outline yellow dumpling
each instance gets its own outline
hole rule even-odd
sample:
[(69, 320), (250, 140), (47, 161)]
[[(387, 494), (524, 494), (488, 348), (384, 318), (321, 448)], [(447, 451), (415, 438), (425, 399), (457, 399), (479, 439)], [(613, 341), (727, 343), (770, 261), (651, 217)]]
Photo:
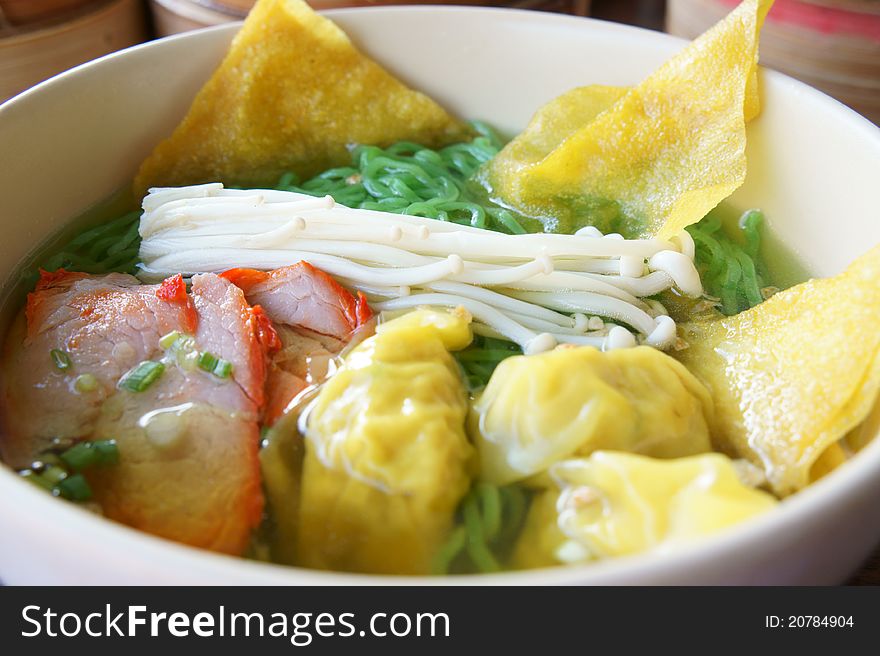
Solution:
[(134, 185), (138, 197), (150, 186), (172, 186), (216, 181), (253, 185), (275, 184), (281, 174), (289, 170), (304, 178), (332, 167), (350, 164), (352, 144), (388, 145), (403, 139), (437, 147), (464, 138), (470, 130), (427, 96), (409, 88), (374, 61), (360, 52), (337, 25), (314, 12), (303, 0), (260, 0), (254, 7), (219, 68), (199, 92), (184, 119), (170, 138), (162, 142), (142, 165)]
[(845, 453), (838, 443), (869, 415), (880, 392), (880, 245), (850, 264), (844, 273), (832, 278), (812, 280), (780, 292), (761, 304), (737, 315), (684, 325), (682, 330), (689, 347), (677, 353), (680, 360), (710, 387), (716, 406), (713, 437), (721, 450), (750, 460), (763, 469), (776, 494), (785, 495), (795, 492), (845, 459)]
[(777, 502), (772, 496), (741, 483), (731, 460), (720, 454), (707, 454), (671, 460), (659, 460), (631, 454), (604, 451), (592, 454), (589, 458), (564, 461), (552, 467), (550, 473), (555, 485), (542, 493), (535, 499), (514, 552), (513, 563), (518, 568), (538, 567), (632, 554), (653, 549), (666, 549), (716, 532), (773, 508)]
[(376, 335), (364, 341), (347, 356), (339, 371), (325, 384), (306, 418), (306, 450), (301, 487), (300, 524), (298, 532), (298, 561), (305, 566), (346, 571), (405, 574), (429, 574), (433, 557), (450, 530), (457, 505), (469, 488), (473, 451), (464, 431), (468, 402), (460, 371), (449, 351), (464, 348), (472, 339), (468, 316), (457, 312), (418, 310), (378, 326)]
[(493, 197), (526, 214), (541, 219), (549, 230), (569, 232), (587, 223), (631, 237), (653, 235), (671, 237), (702, 217), (743, 183), (746, 171), (746, 123), (759, 113), (756, 72), (759, 30), (773, 0), (744, 0), (732, 13), (638, 85), (626, 91), (608, 87), (588, 87), (565, 94), (540, 110), (523, 134), (512, 141), (483, 171), (483, 182)]
[(561, 348), (538, 355), (510, 357), (499, 364), (482, 395), (474, 405), (470, 426), (480, 454), (482, 478), (494, 484), (503, 485), (543, 472), (558, 460), (587, 454), (600, 449), (611, 449), (669, 458), (710, 451), (709, 424), (713, 404), (705, 387), (676, 360), (651, 347), (640, 347), (602, 352), (592, 347)]

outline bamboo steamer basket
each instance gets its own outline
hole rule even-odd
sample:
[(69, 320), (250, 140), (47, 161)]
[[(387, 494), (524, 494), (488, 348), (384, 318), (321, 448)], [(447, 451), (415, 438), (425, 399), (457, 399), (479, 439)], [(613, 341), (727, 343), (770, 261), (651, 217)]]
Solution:
[(242, 11), (212, 3), (211, 4), (186, 0), (150, 0), (150, 7), (153, 19), (154, 28), (157, 36), (165, 36), (242, 19), (248, 10)]
[[(469, 2), (465, 0), (452, 1), (434, 0), (310, 0), (309, 4), (317, 10), (339, 7), (369, 6), (396, 4), (430, 4), (434, 3), (449, 4), (467, 4), (476, 5), (480, 4), (512, 6), (522, 8), (549, 9), (585, 15), (591, 0), (575, 0), (571, 1), (559, 0), (516, 0), (509, 2)], [(257, 0), (196, 0), (201, 5), (211, 5), (243, 15), (247, 13)]]
[(0, 0), (0, 15), (11, 25), (16, 26), (52, 18), (82, 7), (88, 4), (95, 4), (95, 0)]
[[(776, 0), (763, 28), (760, 46), (760, 59), (762, 64), (798, 78), (840, 100), (876, 123), (880, 124), (880, 3), (876, 0)], [(667, 32), (687, 38), (694, 38), (730, 11), (736, 0), (667, 0)]]
[[(257, 0), (150, 0), (154, 24), (157, 35), (163, 36), (244, 19)], [(309, 5), (318, 10), (342, 7), (365, 6), (374, 6), (384, 4), (407, 4), (406, 0), (377, 1), (363, 0), (309, 0)], [(432, 0), (427, 0), (422, 4), (428, 4)]]
[(66, 20), (48, 23), (41, 22), (34, 26), (6, 28), (0, 34), (0, 102), (56, 74), (90, 60), (144, 41), (147, 37), (145, 18), (142, 3), (138, 0), (101, 0), (85, 7), (71, 15), (65, 14)]
[[(155, 29), (159, 36), (163, 36), (237, 20), (243, 19), (257, 0), (150, 0)], [(410, 4), (467, 4), (500, 5), (523, 8), (549, 10), (587, 15), (591, 0), (522, 0), (486, 2), (463, 0), (308, 0), (311, 7), (316, 10), (350, 7)]]
[(212, 4), (225, 8), (233, 10), (241, 15), (245, 15), (252, 8), (256, 1), (257, 0), (215, 0)]

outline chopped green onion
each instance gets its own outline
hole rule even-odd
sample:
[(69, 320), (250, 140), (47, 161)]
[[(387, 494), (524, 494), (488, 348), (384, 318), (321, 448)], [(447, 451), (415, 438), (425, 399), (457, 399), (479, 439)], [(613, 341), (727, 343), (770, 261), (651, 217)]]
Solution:
[(98, 440), (91, 443), (94, 449), (98, 454), (96, 465), (106, 465), (117, 464), (119, 461), (119, 451), (116, 440), (110, 439), (108, 440)]
[(182, 335), (180, 332), (175, 330), (175, 331), (170, 332), (160, 338), (159, 342), (159, 346), (163, 349), (168, 349), (172, 347)]
[(115, 440), (92, 441), (81, 442), (70, 448), (60, 455), (61, 460), (72, 470), (78, 472), (95, 465), (114, 464), (118, 462), (118, 450)]
[(209, 352), (202, 352), (197, 361), (198, 367), (208, 372), (213, 372), (219, 361), (218, 358)]
[(34, 471), (39, 472), (52, 465), (63, 466), (63, 463), (58, 456), (50, 452), (39, 454), (37, 461), (32, 462), (31, 467)]
[(199, 354), (198, 351), (177, 351), (177, 365), (187, 371), (192, 371), (196, 369), (198, 365)]
[(47, 491), (52, 491), (54, 484), (47, 480), (41, 475), (30, 469), (26, 469), (19, 472), (19, 475), (24, 479)]
[(59, 456), (67, 466), (74, 471), (81, 471), (95, 464), (97, 454), (92, 448), (91, 444), (87, 442), (82, 442), (72, 447)]
[(181, 334), (171, 345), (171, 350), (177, 352), (187, 352), (192, 350), (195, 346), (195, 340), (193, 337), (183, 334)]
[(231, 374), (233, 369), (232, 365), (228, 360), (220, 359), (214, 369), (212, 373), (216, 376), (220, 378), (228, 378)]
[(233, 367), (231, 363), (224, 359), (218, 358), (209, 352), (202, 352), (199, 357), (197, 363), (200, 368), (220, 378), (227, 378), (231, 375)]
[(73, 501), (85, 501), (91, 499), (92, 492), (85, 478), (79, 472), (90, 467), (104, 465), (115, 464), (120, 460), (116, 441), (112, 439), (80, 442), (68, 448), (58, 456), (50, 452), (42, 454), (32, 465), (32, 467), (18, 472), (21, 477), (57, 496)]
[(86, 373), (78, 376), (77, 377), (74, 382), (74, 387), (77, 392), (84, 393), (96, 390), (98, 386), (98, 380), (94, 375)]
[(51, 349), (50, 355), (56, 368), (63, 371), (69, 369), (72, 365), (71, 359), (68, 353), (62, 350), (56, 349)]
[(85, 501), (92, 498), (92, 491), (86, 480), (82, 474), (74, 474), (59, 482), (55, 489), (56, 489), (59, 495), (66, 499), (74, 501)]
[(118, 388), (133, 392), (143, 392), (159, 379), (165, 370), (165, 366), (161, 362), (147, 361), (143, 361), (124, 375), (118, 384)]
[(177, 365), (187, 370), (191, 370), (195, 367), (194, 360), (199, 356), (195, 348), (195, 339), (191, 336), (175, 330), (163, 336), (159, 342), (160, 346), (167, 351), (167, 355), (175, 360)]
[(59, 466), (52, 465), (44, 469), (41, 475), (50, 485), (56, 485), (68, 477), (68, 473), (66, 470)]

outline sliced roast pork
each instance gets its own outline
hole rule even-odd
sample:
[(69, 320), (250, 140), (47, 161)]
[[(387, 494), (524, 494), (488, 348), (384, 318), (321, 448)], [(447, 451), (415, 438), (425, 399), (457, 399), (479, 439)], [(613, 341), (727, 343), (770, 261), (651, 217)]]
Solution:
[(303, 261), (293, 265), (267, 272), (250, 269), (232, 269), (220, 275), (242, 289), (251, 304), (262, 309), (275, 327), (280, 341), (280, 346), (272, 358), (267, 381), (267, 400), (264, 421), (271, 426), (288, 409), (302, 391), (312, 385), (321, 382), (332, 369), (334, 357), (344, 348), (356, 331), (371, 319), (372, 313), (363, 294), (355, 296), (324, 272)]
[(371, 318), (372, 314), (363, 295), (359, 293), (357, 298), (327, 274), (302, 260), (296, 264), (267, 272), (250, 269), (232, 269), (220, 275), (242, 288), (250, 304), (261, 306), (273, 322), (302, 328), (347, 341), (353, 331)]
[[(120, 456), (118, 464), (88, 471), (87, 478), (106, 516), (171, 540), (229, 553), (241, 553), (249, 542), (251, 530), (260, 522), (263, 504), (257, 455), (259, 436), (258, 420), (264, 403), (267, 351), (279, 342), (264, 316), (247, 303), (240, 289), (212, 273), (194, 277), (190, 295), (179, 275), (160, 285), (140, 285), (134, 277), (118, 274), (99, 276), (61, 273), (45, 275), (28, 300), (25, 320), (7, 337), (3, 381), (4, 424), (2, 451), (10, 465), (23, 467), (56, 441), (116, 439)], [(147, 385), (137, 383), (144, 362), (161, 373)]]

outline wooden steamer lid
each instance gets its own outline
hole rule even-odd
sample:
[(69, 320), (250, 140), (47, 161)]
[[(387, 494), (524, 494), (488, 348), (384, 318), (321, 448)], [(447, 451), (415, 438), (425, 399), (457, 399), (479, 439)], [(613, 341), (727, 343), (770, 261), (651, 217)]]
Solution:
[(147, 37), (143, 6), (139, 0), (38, 0), (26, 0), (31, 6), (29, 12), (18, 11), (25, 2), (18, 0), (3, 0), (0, 5), (4, 22), (0, 23), (0, 102), (46, 79), (77, 65), (112, 52), (144, 41)]
[[(158, 36), (164, 36), (185, 31), (243, 19), (255, 3), (255, 0), (149, 0)], [(308, 0), (309, 5), (316, 10), (350, 7), (415, 4), (458, 4), (503, 6), (560, 11), (581, 15), (589, 13), (590, 0), (498, 0), (494, 1), (452, 0)]]

